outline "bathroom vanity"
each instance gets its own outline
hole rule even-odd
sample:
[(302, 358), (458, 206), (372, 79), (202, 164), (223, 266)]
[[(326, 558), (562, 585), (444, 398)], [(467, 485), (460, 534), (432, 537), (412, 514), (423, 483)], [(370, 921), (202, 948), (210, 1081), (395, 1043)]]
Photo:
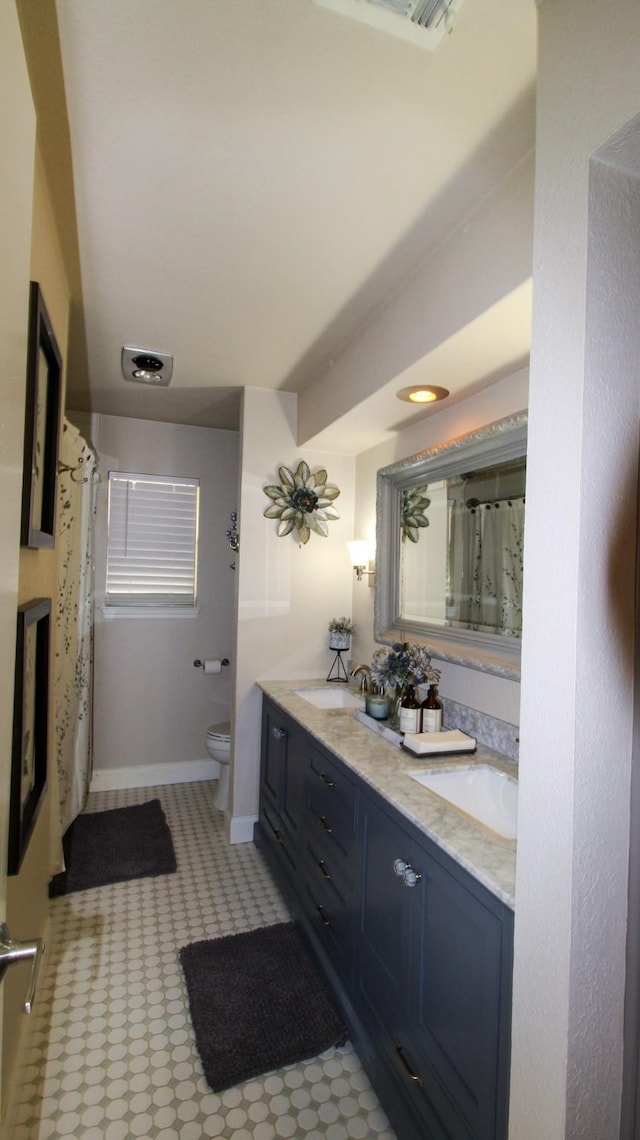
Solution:
[[(296, 693), (294, 683), (264, 681), (260, 799), (256, 840), (278, 877), (341, 1008), (356, 1048), (400, 1140), (502, 1140), (507, 1134), (515, 852), (515, 843), (502, 841), (411, 779), (408, 772), (440, 763), (418, 760), (363, 727), (349, 708), (318, 709)], [(513, 773), (513, 765), (481, 746), (471, 762), (486, 763)]]

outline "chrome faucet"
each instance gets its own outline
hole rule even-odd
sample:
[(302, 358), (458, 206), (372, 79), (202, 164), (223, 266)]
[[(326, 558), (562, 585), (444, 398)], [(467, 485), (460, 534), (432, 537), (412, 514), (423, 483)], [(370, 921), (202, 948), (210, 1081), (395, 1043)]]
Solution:
[(351, 672), (351, 676), (354, 677), (361, 675), (360, 685), (359, 688), (361, 693), (368, 693), (371, 688), (371, 671), (369, 667), (363, 664), (355, 667)]

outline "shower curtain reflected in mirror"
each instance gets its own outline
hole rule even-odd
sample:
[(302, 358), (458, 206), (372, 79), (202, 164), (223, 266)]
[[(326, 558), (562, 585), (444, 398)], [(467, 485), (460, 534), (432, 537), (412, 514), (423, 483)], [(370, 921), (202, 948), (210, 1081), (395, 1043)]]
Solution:
[(524, 536), (524, 498), (467, 506), (461, 500), (450, 503), (449, 590), (447, 616), (453, 626), (459, 623), (466, 629), (521, 637), (522, 627), (522, 591)]
[(52, 835), (52, 856), (61, 837), (85, 804), (92, 772), (93, 608), (94, 586), (94, 529), (97, 475), (95, 455), (74, 426), (65, 419), (62, 434), (58, 483), (57, 538), (58, 592), (56, 610), (55, 703), (56, 747), (60, 829), (59, 836)]

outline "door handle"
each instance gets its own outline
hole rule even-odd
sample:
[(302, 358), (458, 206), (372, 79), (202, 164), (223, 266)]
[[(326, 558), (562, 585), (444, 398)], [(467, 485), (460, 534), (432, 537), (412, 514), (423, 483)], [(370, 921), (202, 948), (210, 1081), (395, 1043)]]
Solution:
[(8, 966), (29, 959), (33, 960), (30, 978), (24, 1003), (24, 1012), (29, 1014), (32, 1010), (39, 971), (46, 944), (42, 940), (26, 941), (15, 940), (11, 938), (7, 925), (3, 922), (0, 926), (0, 981)]

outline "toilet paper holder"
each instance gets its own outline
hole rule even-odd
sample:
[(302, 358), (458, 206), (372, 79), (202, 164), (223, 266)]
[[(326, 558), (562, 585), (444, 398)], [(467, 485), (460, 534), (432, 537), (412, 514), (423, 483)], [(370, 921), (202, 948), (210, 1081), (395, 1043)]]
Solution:
[[(205, 660), (195, 659), (193, 662), (194, 667), (199, 668), (205, 669)], [(230, 662), (228, 658), (221, 658), (221, 666), (228, 666)]]

